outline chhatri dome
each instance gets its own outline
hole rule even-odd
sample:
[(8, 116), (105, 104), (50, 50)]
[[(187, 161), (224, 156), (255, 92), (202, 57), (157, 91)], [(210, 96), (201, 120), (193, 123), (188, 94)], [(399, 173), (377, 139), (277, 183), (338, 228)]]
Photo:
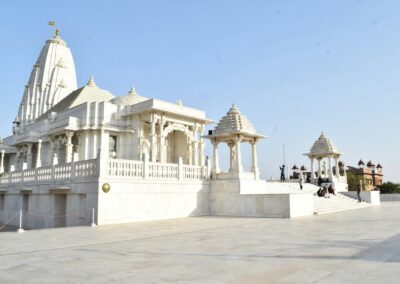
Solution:
[(254, 137), (263, 137), (262, 135), (258, 135), (254, 127), (247, 117), (240, 112), (238, 108), (233, 104), (229, 110), (226, 115), (222, 117), (213, 132), (213, 136), (229, 136), (233, 134), (241, 134), (248, 135)]
[(323, 132), (322, 132), (318, 139), (315, 141), (311, 148), (309, 153), (305, 154), (306, 155), (310, 157), (318, 158), (319, 157), (336, 156), (340, 156), (341, 154), (337, 149), (333, 142), (331, 142), (331, 140), (325, 136)]
[(73, 91), (77, 89), (77, 82), (74, 62), (72, 54), (65, 41), (61, 39), (59, 30), (56, 29), (53, 37), (47, 40), (39, 55), (33, 67), (20, 104), (18, 114), (15, 123), (19, 126), (23, 127), (28, 124), (35, 121), (39, 117), (63, 99)]

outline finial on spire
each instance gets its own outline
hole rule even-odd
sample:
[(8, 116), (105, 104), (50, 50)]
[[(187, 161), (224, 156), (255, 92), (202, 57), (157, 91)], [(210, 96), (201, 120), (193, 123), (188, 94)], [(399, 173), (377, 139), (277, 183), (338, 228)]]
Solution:
[(231, 108), (228, 113), (239, 113), (239, 110), (234, 103), (233, 103)]
[(54, 27), (55, 31), (54, 29), (54, 36), (53, 36), (54, 38), (59, 37), (60, 33), (60, 30), (56, 27), (56, 23), (53, 19), (53, 21), (49, 21), (48, 24), (50, 26)]
[(129, 91), (128, 94), (131, 95), (137, 95), (137, 92), (135, 87), (133, 86), (132, 86)]
[(91, 87), (96, 86), (95, 82), (94, 81), (94, 77), (92, 76), (90, 76), (88, 83), (87, 81), (87, 86)]

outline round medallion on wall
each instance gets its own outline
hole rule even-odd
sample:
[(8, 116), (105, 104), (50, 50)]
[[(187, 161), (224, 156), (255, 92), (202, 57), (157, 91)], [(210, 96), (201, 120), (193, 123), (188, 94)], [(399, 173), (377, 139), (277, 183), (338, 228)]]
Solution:
[(102, 189), (104, 193), (108, 193), (110, 190), (110, 185), (107, 183), (105, 183), (102, 185)]

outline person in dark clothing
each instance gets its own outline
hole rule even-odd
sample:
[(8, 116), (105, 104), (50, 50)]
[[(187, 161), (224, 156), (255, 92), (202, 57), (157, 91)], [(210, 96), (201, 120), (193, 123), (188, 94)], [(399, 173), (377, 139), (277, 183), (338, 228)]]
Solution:
[(332, 186), (332, 184), (330, 184), (328, 188), (328, 193), (330, 193), (334, 195), (335, 195), (335, 191)]
[(282, 167), (279, 167), (281, 172), (280, 178), (282, 183), (283, 182), (285, 181), (285, 165), (282, 165)]
[(360, 194), (361, 190), (361, 186), (359, 183), (357, 186), (357, 197), (359, 202), (361, 202), (361, 198)]
[(321, 176), (319, 176), (318, 179), (318, 186), (322, 186), (321, 185), (323, 181)]

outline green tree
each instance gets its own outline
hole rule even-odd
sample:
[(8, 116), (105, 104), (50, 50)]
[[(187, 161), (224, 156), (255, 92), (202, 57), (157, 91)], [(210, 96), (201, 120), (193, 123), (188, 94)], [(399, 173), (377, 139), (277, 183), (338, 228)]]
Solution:
[(355, 173), (347, 172), (347, 177), (348, 187), (349, 191), (356, 191), (357, 189), (357, 185), (361, 184), (360, 183), (361, 180), (362, 182), (362, 190), (365, 190), (366, 184), (365, 180), (362, 176), (358, 175), (353, 174)]
[(396, 193), (400, 193), (400, 184), (398, 184), (390, 182), (386, 182), (379, 186), (379, 188), (381, 193), (385, 194)]

